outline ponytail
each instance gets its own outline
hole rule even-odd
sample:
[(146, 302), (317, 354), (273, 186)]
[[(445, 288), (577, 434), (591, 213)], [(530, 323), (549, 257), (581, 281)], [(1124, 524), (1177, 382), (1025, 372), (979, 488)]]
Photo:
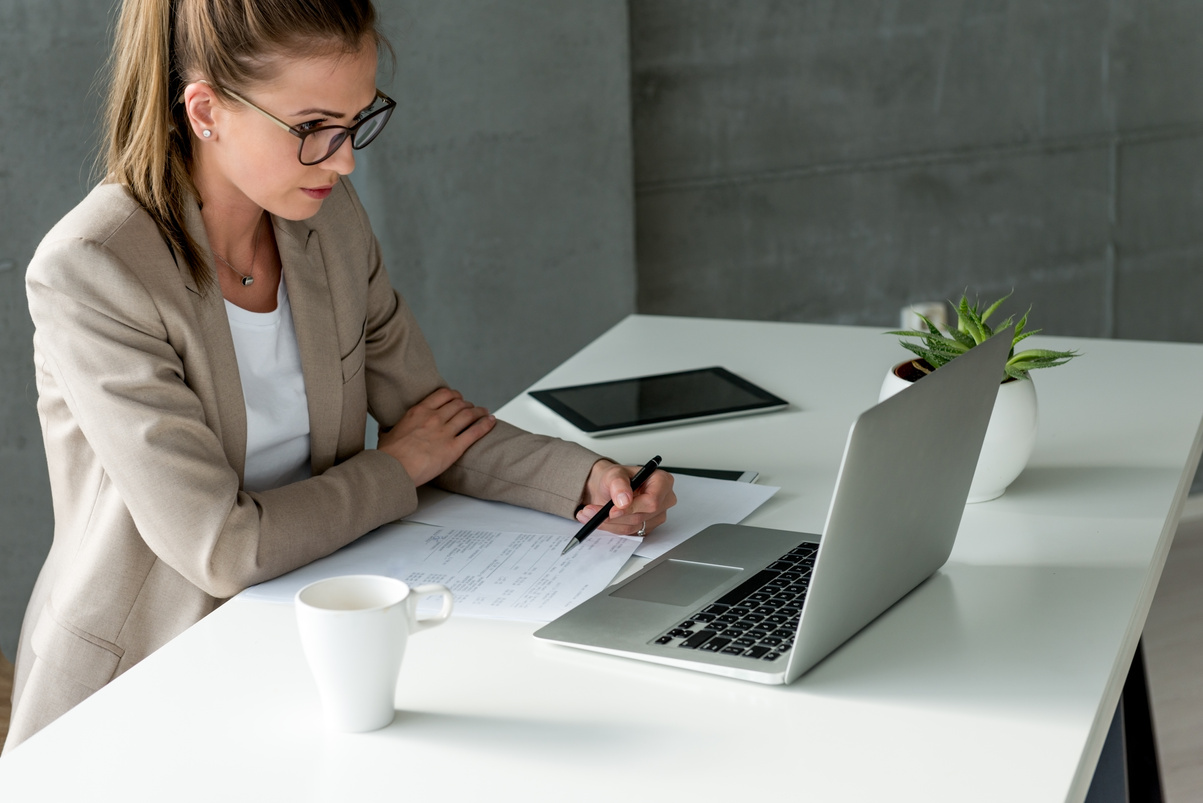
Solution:
[(193, 203), (196, 193), (189, 172), (191, 142), (180, 98), (182, 83), (173, 58), (175, 0), (124, 0), (119, 18), (109, 67), (111, 76), (105, 120), (108, 146), (104, 164), (107, 179), (123, 184), (149, 213), (170, 246), (178, 254), (201, 291), (214, 281), (205, 256), (185, 226), (187, 204)]
[(122, 184), (149, 213), (169, 245), (178, 255), (201, 291), (216, 284), (210, 262), (185, 226), (187, 206), (200, 201), (190, 173), (192, 157), (191, 131), (182, 99), (185, 82), (205, 78), (221, 93), (269, 77), (272, 63), (265, 56), (305, 52), (301, 45), (318, 44), (334, 51), (355, 52), (368, 36), (392, 52), (376, 28), (376, 14), (370, 0), (123, 0), (109, 64), (110, 82), (104, 118), (108, 147), (102, 163), (106, 179)]

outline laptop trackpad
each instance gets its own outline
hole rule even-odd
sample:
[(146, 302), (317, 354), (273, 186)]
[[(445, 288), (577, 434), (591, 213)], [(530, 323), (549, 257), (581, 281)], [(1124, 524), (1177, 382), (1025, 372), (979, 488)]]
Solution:
[(611, 596), (681, 606), (691, 605), (743, 570), (738, 568), (673, 560), (667, 560), (612, 592)]

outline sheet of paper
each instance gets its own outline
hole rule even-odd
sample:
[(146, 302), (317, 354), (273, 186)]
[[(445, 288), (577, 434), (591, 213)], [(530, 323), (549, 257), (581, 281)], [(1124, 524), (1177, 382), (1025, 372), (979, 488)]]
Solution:
[[(777, 491), (777, 487), (676, 474), (674, 488), (679, 502), (669, 512), (668, 520), (638, 545), (635, 555), (650, 559), (659, 556), (711, 524), (740, 522), (764, 503)], [(455, 529), (559, 534), (570, 537), (580, 526), (577, 522), (555, 516), (502, 503), (486, 501), (434, 489), (422, 488), (419, 495), (419, 508), (406, 520)], [(597, 532), (584, 543), (597, 536)]]
[(490, 532), (440, 529), (420, 541), (411, 538), (403, 543), (388, 571), (411, 585), (440, 582), (453, 590), (457, 612), (467, 616), (548, 622), (605, 589), (632, 554), (637, 544), (634, 538), (608, 535), (588, 538), (565, 556), (560, 556), (567, 540), (563, 535)]
[[(548, 622), (606, 587), (630, 557), (637, 545), (637, 539), (596, 533), (567, 555), (560, 556), (568, 535), (466, 530), (399, 522), (381, 527), (332, 555), (241, 593), (244, 598), (291, 603), (297, 591), (313, 581), (344, 574), (369, 573), (397, 577), (412, 585), (437, 582), (450, 587), (455, 597), (454, 615), (538, 622)], [(426, 602), (437, 607), (437, 599)]]

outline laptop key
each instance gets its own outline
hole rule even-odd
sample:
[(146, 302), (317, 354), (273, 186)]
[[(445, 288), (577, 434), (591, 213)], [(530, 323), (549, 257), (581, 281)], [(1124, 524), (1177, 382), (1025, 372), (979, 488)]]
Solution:
[(770, 651), (770, 647), (760, 646), (753, 646), (748, 648), (744, 654), (748, 657), (755, 658), (761, 658)]
[(732, 640), (722, 637), (717, 637), (711, 639), (701, 646), (700, 649), (704, 651), (719, 652), (730, 644)]
[(713, 637), (717, 635), (717, 632), (713, 630), (703, 630), (693, 634), (687, 638), (677, 646), (690, 649), (695, 649), (708, 641)]

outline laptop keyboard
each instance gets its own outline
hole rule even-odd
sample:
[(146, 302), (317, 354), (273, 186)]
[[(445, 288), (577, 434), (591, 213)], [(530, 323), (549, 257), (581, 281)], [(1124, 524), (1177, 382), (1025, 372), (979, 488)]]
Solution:
[(653, 640), (654, 644), (746, 657), (766, 661), (775, 661), (792, 648), (814, 563), (818, 544), (803, 544), (789, 551), (758, 573), (713, 602), (701, 608)]

